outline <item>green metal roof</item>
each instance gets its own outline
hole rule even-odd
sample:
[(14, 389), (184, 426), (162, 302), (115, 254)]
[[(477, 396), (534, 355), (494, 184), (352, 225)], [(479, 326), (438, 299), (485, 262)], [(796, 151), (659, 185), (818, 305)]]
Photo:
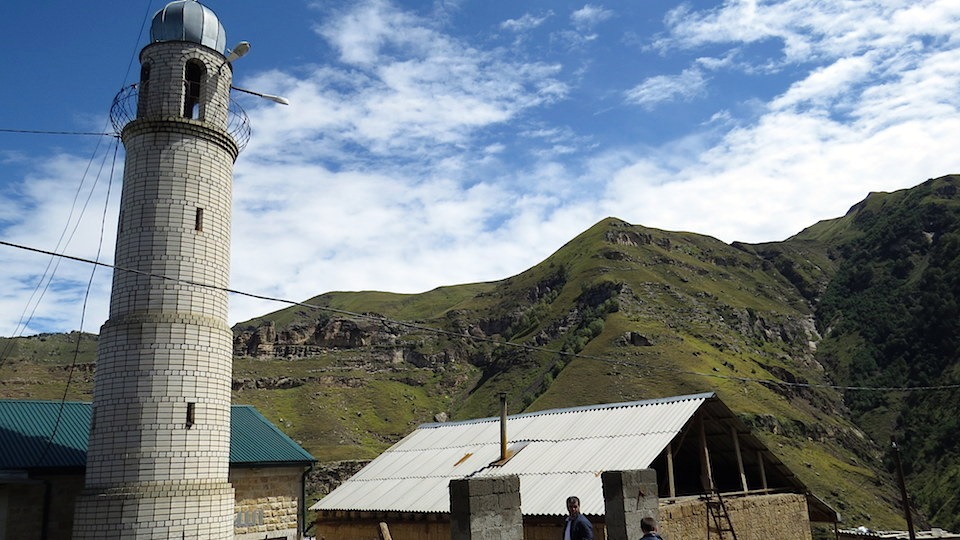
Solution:
[[(14, 400), (0, 400), (0, 470), (16, 470), (46, 468), (85, 468), (88, 436), (92, 407), (90, 403), (70, 402)], [(317, 460), (249, 405), (233, 405), (231, 409), (231, 436), (230, 465), (248, 466), (310, 464)]]
[(294, 462), (298, 463), (315, 462), (315, 458), (286, 435), (259, 413), (254, 407), (247, 405), (232, 405), (231, 427), (230, 462), (234, 465), (244, 464), (249, 465), (280, 464)]
[[(85, 467), (91, 409), (90, 403), (65, 402), (61, 410), (59, 402), (42, 401), (0, 400), (0, 469), (24, 469), (44, 467)], [(51, 441), (50, 436), (56, 425), (56, 433)]]

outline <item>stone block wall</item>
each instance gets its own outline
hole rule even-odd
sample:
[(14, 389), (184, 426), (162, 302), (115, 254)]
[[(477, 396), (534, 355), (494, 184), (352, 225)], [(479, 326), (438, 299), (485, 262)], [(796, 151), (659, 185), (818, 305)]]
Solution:
[(6, 503), (4, 511), (5, 519), (0, 519), (0, 538), (24, 540), (40, 540), (42, 536), (43, 513), (45, 493), (50, 493), (47, 537), (59, 539), (70, 538), (72, 533), (74, 502), (83, 485), (83, 476), (78, 474), (70, 476), (37, 477), (26, 483), (0, 484), (0, 504)]
[[(392, 540), (451, 540), (449, 522), (402, 520), (384, 518), (383, 522), (387, 523)], [(325, 523), (317, 526), (309, 532), (318, 540), (381, 540), (379, 522), (374, 519), (353, 522)]]
[[(730, 515), (731, 523), (739, 540), (811, 540), (811, 535), (806, 498), (799, 494), (775, 494), (771, 495), (754, 495), (743, 497), (724, 497), (724, 503)], [(660, 528), (664, 536), (672, 539), (707, 538), (707, 526), (709, 517), (704, 501), (697, 498), (662, 501), (660, 508)]]
[[(536, 520), (529, 518), (525, 519), (524, 528), (524, 540), (557, 540), (563, 538), (565, 522), (565, 517), (561, 516), (557, 516), (547, 521), (542, 518)], [(602, 540), (608, 537), (605, 526), (596, 516), (587, 516), (593, 525), (595, 539)]]
[(449, 485), (450, 499), (450, 540), (524, 540), (523, 518), (520, 506), (520, 481), (517, 475), (497, 477), (459, 479), (451, 480)]
[(303, 469), (295, 467), (281, 468), (232, 468), (230, 472), (230, 482), (233, 486), (236, 494), (235, 510), (235, 539), (240, 540), (246, 539), (281, 538), (296, 539), (300, 512), (300, 485)]
[[(231, 468), (230, 479), (236, 488), (236, 512), (234, 516), (235, 536), (229, 536), (238, 540), (272, 538), (296, 539), (299, 515), (301, 467), (241, 469)], [(41, 540), (45, 491), (48, 482), (50, 501), (47, 525), (48, 539), (71, 539), (74, 516), (74, 504), (83, 487), (84, 478), (81, 472), (71, 475), (36, 476), (27, 481), (0, 485), (0, 539)], [(405, 538), (432, 540), (449, 540), (449, 526), (443, 522), (441, 530), (443, 534), (422, 535), (423, 527), (416, 529), (416, 533)], [(341, 538), (353, 540), (368, 538), (379, 540), (374, 526), (372, 536), (345, 537), (335, 534), (326, 537), (331, 540)]]
[(163, 41), (147, 45), (140, 53), (141, 66), (147, 66), (150, 78), (140, 81), (138, 108), (138, 116), (143, 117), (175, 118), (184, 116), (185, 86), (185, 64), (190, 61), (200, 62), (206, 69), (201, 80), (200, 105), (200, 119), (221, 129), (226, 129), (228, 121), (229, 95), (233, 72), (222, 55), (212, 49), (199, 46), (183, 47), (179, 41)]
[(652, 468), (642, 470), (614, 471), (605, 471), (601, 475), (605, 508), (606, 536), (608, 540), (629, 540), (642, 537), (641, 520), (645, 517), (652, 517), (659, 521), (659, 503), (656, 473)]

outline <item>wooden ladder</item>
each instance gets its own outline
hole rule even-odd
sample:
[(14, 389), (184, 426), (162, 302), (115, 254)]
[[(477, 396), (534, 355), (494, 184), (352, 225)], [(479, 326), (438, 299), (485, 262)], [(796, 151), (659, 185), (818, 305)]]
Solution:
[(705, 494), (703, 498), (705, 502), (708, 514), (707, 531), (707, 540), (713, 538), (712, 533), (716, 532), (718, 540), (722, 540), (725, 538), (724, 533), (729, 533), (732, 540), (738, 540), (730, 519), (729, 513), (721, 496), (717, 490), (713, 492)]

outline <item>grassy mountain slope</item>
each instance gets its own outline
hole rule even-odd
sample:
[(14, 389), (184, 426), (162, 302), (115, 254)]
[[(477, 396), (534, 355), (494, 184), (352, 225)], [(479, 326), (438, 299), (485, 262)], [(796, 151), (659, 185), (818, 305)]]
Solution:
[(837, 260), (836, 272), (817, 305), (817, 320), (824, 337), (818, 357), (839, 384), (879, 387), (944, 387), (916, 392), (847, 391), (844, 397), (856, 420), (875, 440), (886, 444), (892, 434), (899, 439), (912, 493), (934, 523), (955, 530), (960, 526), (960, 424), (956, 413), (960, 403), (960, 296), (960, 177), (950, 176), (930, 180), (914, 188), (891, 193), (875, 193), (851, 209), (846, 217), (809, 228), (790, 241), (820, 240)]
[[(312, 414), (323, 419), (314, 425), (335, 426), (323, 443), (307, 447), (321, 457), (367, 456), (383, 448), (416, 422), (409, 419), (431, 420), (435, 412), (456, 420), (496, 414), (499, 392), (506, 392), (513, 411), (651, 398), (714, 390), (752, 425), (812, 489), (854, 519), (893, 526), (896, 522), (890, 479), (882, 471), (879, 449), (849, 421), (840, 395), (829, 389), (763, 383), (767, 381), (824, 384), (830, 382), (815, 355), (816, 329), (812, 304), (774, 263), (747, 246), (732, 246), (702, 235), (654, 230), (607, 218), (574, 239), (542, 263), (521, 274), (499, 282), (447, 288), (411, 296), (376, 293), (328, 293), (304, 302), (318, 309), (295, 306), (235, 326), (240, 367), (262, 373), (264, 364), (313, 366), (347, 378), (350, 365), (365, 371), (363, 384), (338, 390), (327, 387), (310, 395), (296, 394), (275, 411), (287, 420), (295, 409), (313, 411), (286, 427), (304, 441), (317, 440), (302, 429)], [(373, 395), (390, 395), (388, 388), (398, 393), (382, 404), (408, 410), (408, 416), (373, 406)], [(240, 390), (236, 399), (256, 401), (283, 393)], [(437, 333), (399, 324), (397, 319), (444, 331)], [(358, 436), (371, 430), (381, 435), (383, 444)], [(365, 314), (360, 318), (344, 315), (340, 310)], [(332, 396), (342, 399), (331, 407)]]
[[(833, 390), (831, 386), (932, 386), (957, 382), (960, 312), (960, 181), (948, 176), (899, 193), (873, 193), (842, 217), (818, 223), (784, 242), (729, 245), (707, 236), (650, 229), (607, 217), (533, 268), (502, 281), (443, 287), (416, 296), (378, 292), (328, 293), (235, 326), (234, 402), (253, 404), (323, 462), (372, 458), (423, 421), (496, 415), (499, 392), (506, 392), (511, 412), (716, 391), (815, 492), (839, 510), (848, 524), (903, 528), (885, 448), (890, 433), (900, 437), (913, 495), (935, 525), (957, 529), (960, 478), (956, 390), (911, 393)], [(60, 399), (70, 373), (74, 335), (19, 338), (0, 364), (0, 396)], [(93, 336), (86, 336), (67, 397), (89, 400)], [(45, 343), (64, 339), (60, 350)]]

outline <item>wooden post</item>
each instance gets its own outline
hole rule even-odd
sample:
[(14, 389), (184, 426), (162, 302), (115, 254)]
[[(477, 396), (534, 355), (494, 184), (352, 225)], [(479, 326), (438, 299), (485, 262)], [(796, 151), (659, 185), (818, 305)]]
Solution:
[(499, 394), (500, 400), (500, 426), (501, 430), (500, 437), (501, 446), (500, 461), (505, 462), (508, 457), (507, 448), (508, 444), (507, 437), (507, 396), (506, 392), (502, 392)]
[(701, 481), (703, 488), (706, 493), (712, 493), (715, 489), (710, 462), (709, 453), (707, 446), (706, 439), (704, 418), (704, 414), (701, 413), (699, 420), (699, 436), (701, 460)]
[(735, 426), (731, 424), (730, 429), (733, 440), (741, 482), (742, 490), (745, 494), (748, 490), (748, 486), (740, 447), (738, 434)]
[(667, 449), (667, 470), (668, 476), (669, 496), (672, 498), (676, 496), (674, 469), (672, 446), (672, 443), (669, 443)]
[(758, 450), (757, 455), (758, 463), (760, 470), (762, 489), (766, 491), (768, 488), (767, 478), (765, 472), (765, 468), (763, 454), (763, 450)]
[(909, 536), (909, 540), (916, 540), (916, 536), (914, 531), (911, 511), (910, 509), (908, 493), (906, 487), (901, 460), (900, 452), (895, 437), (891, 434), (891, 441), (896, 469), (901, 495), (904, 513)]
[(383, 522), (379, 522), (379, 531), (381, 540), (392, 540), (387, 523)]

